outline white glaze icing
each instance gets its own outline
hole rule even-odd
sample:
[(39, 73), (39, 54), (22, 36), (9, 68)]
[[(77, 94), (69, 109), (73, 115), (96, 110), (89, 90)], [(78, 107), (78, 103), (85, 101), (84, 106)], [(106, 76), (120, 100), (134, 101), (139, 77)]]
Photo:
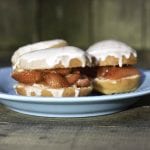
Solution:
[(36, 86), (31, 87), (33, 86), (28, 86), (28, 88), (26, 88), (26, 94), (27, 96), (31, 96), (32, 92), (34, 92), (36, 96), (41, 96), (41, 94), (42, 90)]
[(26, 94), (28, 96), (33, 96), (31, 95), (33, 91), (34, 92), (36, 96), (41, 96), (42, 92), (42, 90), (46, 90), (50, 91), (53, 95), (55, 97), (62, 97), (64, 90), (64, 88), (56, 89), (49, 88), (49, 87), (42, 84), (34, 84), (30, 86), (31, 85), (25, 85), (21, 83), (13, 87), (16, 88), (16, 86), (19, 88), (23, 88), (21, 87), (25, 88)]
[(80, 93), (80, 88), (79, 88), (75, 85), (73, 85), (73, 87), (75, 90), (75, 97), (78, 97)]
[(88, 50), (87, 51), (90, 55), (94, 56), (97, 60), (98, 61), (104, 61), (107, 57), (108, 56), (113, 56), (117, 58), (118, 58), (120, 68), (122, 65), (122, 58), (123, 56), (127, 58), (128, 59), (132, 53), (134, 57), (137, 57), (137, 54), (135, 50), (130, 47), (126, 44), (122, 42), (114, 40), (104, 40), (106, 41), (102, 41), (94, 44), (95, 45), (90, 46)]
[(80, 89), (79, 88), (75, 88), (75, 97), (78, 97), (80, 93)]
[(51, 92), (54, 97), (62, 97), (64, 90), (64, 88), (60, 88), (62, 89), (46, 89)]
[[(25, 88), (26, 94), (28, 96), (33, 96), (31, 95), (33, 91), (34, 92), (36, 96), (41, 96), (42, 92), (42, 90), (46, 90), (50, 92), (51, 92), (51, 94), (55, 97), (62, 97), (64, 92), (64, 88), (56, 89), (51, 88), (47, 86), (40, 84), (34, 84), (30, 86), (31, 85), (25, 85), (21, 83), (15, 86), (14, 87), (14, 88), (18, 87), (19, 88), (23, 88), (21, 87)], [(78, 97), (80, 93), (80, 88), (79, 88), (75, 86), (72, 87), (75, 89), (75, 97)], [(86, 88), (90, 88), (92, 90), (91, 86), (90, 86), (88, 87)]]
[(21, 83), (15, 86), (14, 87), (14, 88), (18, 87), (19, 88), (25, 88), (26, 94), (27, 96), (31, 96), (32, 91), (33, 92), (37, 95), (35, 96), (41, 96), (41, 93), (44, 86), (40, 84), (34, 84), (31, 86), (29, 85), (25, 85)]
[(60, 44), (63, 44), (64, 46), (67, 45), (67, 42), (61, 39), (57, 39), (53, 40), (43, 41), (27, 45), (21, 47), (17, 50), (15, 52), (13, 55), (11, 60), (13, 64), (15, 64), (18, 58), (22, 55), (30, 52), (39, 50), (49, 48), (54, 47)]
[(91, 59), (90, 55), (86, 53), (82, 50), (76, 47), (70, 46), (64, 46), (66, 47), (52, 48), (46, 49), (38, 51), (34, 51), (29, 53), (27, 53), (23, 55), (18, 58), (16, 63), (14, 66), (14, 70), (15, 68), (20, 69), (48, 69), (52, 68), (56, 65), (60, 63), (65, 67), (69, 67), (70, 60), (76, 58), (77, 58), (81, 61), (82, 65), (81, 67), (90, 66), (91, 66), (92, 59)]

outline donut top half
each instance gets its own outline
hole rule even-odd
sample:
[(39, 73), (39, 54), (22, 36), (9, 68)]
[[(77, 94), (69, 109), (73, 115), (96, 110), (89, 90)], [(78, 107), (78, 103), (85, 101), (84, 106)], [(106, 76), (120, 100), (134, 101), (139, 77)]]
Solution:
[(66, 41), (61, 39), (55, 39), (53, 40), (43, 41), (31, 44), (26, 45), (19, 48), (15, 51), (11, 59), (12, 64), (15, 64), (20, 56), (25, 55), (23, 54), (29, 53), (35, 51), (41, 50), (43, 49), (56, 47), (60, 47), (68, 45)]
[(97, 66), (117, 66), (122, 67), (124, 65), (132, 65), (137, 63), (137, 55), (136, 51), (124, 43), (119, 41), (111, 40), (106, 40), (97, 43), (89, 47), (89, 49), (87, 51), (88, 53), (94, 57), (95, 57), (97, 64)]

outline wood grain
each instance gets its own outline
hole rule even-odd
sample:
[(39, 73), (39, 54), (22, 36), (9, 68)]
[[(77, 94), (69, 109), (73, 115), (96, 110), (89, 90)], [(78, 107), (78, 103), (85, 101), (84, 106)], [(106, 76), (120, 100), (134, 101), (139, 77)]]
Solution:
[[(150, 129), (148, 128), (140, 128), (134, 127), (136, 128), (126, 127), (90, 127), (73, 127), (71, 126), (67, 128), (62, 126), (63, 127), (51, 127), (36, 125), (38, 126), (22, 126), (18, 125), (17, 127), (14, 125), (1, 125), (0, 127), (5, 131), (0, 137), (0, 142), (1, 150), (8, 150), (13, 149), (20, 150), (18, 149), (26, 150), (30, 149), (35, 150), (39, 150), (43, 149), (44, 150), (48, 149), (63, 150), (75, 150), (73, 149), (82, 150), (84, 149), (89, 150), (97, 150), (102, 149), (113, 150), (111, 149), (120, 150), (134, 149), (139, 150), (149, 150), (150, 148), (149, 140), (150, 136)], [(8, 129), (11, 132), (7, 132)]]
[(30, 1), (18, 0), (12, 0), (14, 1), (8, 0), (1, 0), (0, 3), (0, 20), (1, 18), (0, 25), (0, 65), (9, 61), (13, 52), (21, 46), (27, 44), (31, 43), (35, 41), (39, 40), (38, 35), (36, 22), (37, 18), (36, 19), (37, 7), (37, 1), (35, 0)]
[(144, 8), (143, 12), (144, 10), (143, 19), (143, 40), (144, 38), (143, 45), (143, 49), (145, 49), (150, 50), (150, 1), (149, 0), (145, 0), (144, 3)]
[(3, 48), (8, 48), (8, 54), (9, 52), (9, 47), (12, 46), (16, 46), (26, 44), (37, 40), (38, 38), (37, 32), (36, 29), (36, 0), (29, 1), (19, 0), (12, 0), (14, 1), (8, 0), (1, 0), (0, 3), (0, 20), (1, 18), (0, 25), (0, 47), (2, 52), (3, 50)]
[(41, 36), (42, 41), (43, 40), (47, 39), (60, 38), (66, 39), (70, 44), (71, 45), (79, 46), (80, 47), (84, 47), (88, 45), (89, 39), (89, 16), (88, 14), (89, 0), (84, 1), (84, 4), (82, 0), (71, 1), (69, 0), (58, 0), (52, 1), (46, 0), (41, 2), (41, 23), (40, 21), (41, 28), (40, 34)]
[(104, 1), (106, 0), (93, 0), (92, 8), (93, 20), (93, 33), (94, 41), (96, 41), (106, 39), (112, 39), (110, 38), (121, 40), (138, 49), (140, 49), (142, 45), (141, 41), (142, 37), (142, 27), (141, 29), (142, 23), (142, 0), (125, 0), (127, 1), (121, 0), (116, 0), (114, 1), (110, 0)]

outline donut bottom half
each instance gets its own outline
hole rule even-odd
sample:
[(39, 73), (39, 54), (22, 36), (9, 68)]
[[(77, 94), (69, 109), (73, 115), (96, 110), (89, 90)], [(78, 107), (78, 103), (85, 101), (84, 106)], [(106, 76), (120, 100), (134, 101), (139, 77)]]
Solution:
[(129, 92), (133, 91), (137, 89), (140, 83), (140, 75), (135, 75), (131, 76), (123, 78), (117, 80), (113, 80), (102, 78), (95, 78), (93, 82), (94, 89), (99, 92), (104, 94), (108, 94), (123, 93)]
[(22, 83), (18, 83), (15, 87), (16, 93), (20, 95), (27, 96), (35, 96), (52, 97), (76, 97), (89, 95), (92, 91), (93, 90), (93, 86), (92, 85), (87, 87), (79, 87), (81, 88), (73, 86), (65, 88), (55, 89), (49, 87), (44, 85), (39, 84), (27, 85)]

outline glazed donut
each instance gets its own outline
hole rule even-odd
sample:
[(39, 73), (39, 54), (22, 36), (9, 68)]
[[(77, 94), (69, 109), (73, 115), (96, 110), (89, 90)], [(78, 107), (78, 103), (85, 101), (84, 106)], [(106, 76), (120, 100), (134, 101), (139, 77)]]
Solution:
[(53, 39), (55, 40), (42, 41), (35, 43), (26, 45), (21, 47), (15, 51), (11, 59), (12, 63), (15, 64), (18, 58), (22, 55), (26, 53), (29, 53), (30, 52), (39, 50), (48, 48), (57, 47), (62, 47), (68, 45), (66, 41), (61, 39)]
[(94, 79), (94, 89), (99, 92), (104, 94), (108, 94), (123, 93), (133, 91), (139, 86), (140, 80), (140, 73), (137, 68), (131, 66), (137, 63), (137, 54), (135, 50), (124, 43), (119, 41), (111, 40), (106, 40), (97, 43), (89, 47), (87, 51), (91, 56), (95, 57), (96, 61), (96, 68), (97, 72)]
[(14, 68), (19, 69), (31, 70), (40, 69), (45, 69), (68, 68), (83, 67), (87, 66), (91, 66), (92, 59), (91, 59), (90, 55), (87, 54), (82, 50), (78, 48), (71, 46), (64, 46), (66, 47), (52, 48), (36, 51), (31, 52), (23, 55), (18, 58), (15, 65), (14, 64)]
[(12, 75), (13, 78), (18, 81), (18, 83), (15, 87), (16, 92), (21, 95), (32, 96), (43, 96), (62, 97), (71, 96), (75, 97), (80, 96), (84, 96), (90, 94), (93, 88), (92, 84), (92, 80), (86, 75), (83, 72), (84, 68), (88, 66), (89, 68), (92, 64), (92, 60), (91, 56), (82, 50), (76, 47), (70, 46), (65, 46), (63, 47), (51, 48), (35, 51), (29, 52), (19, 56), (17, 59), (15, 64), (13, 64), (14, 68)]

